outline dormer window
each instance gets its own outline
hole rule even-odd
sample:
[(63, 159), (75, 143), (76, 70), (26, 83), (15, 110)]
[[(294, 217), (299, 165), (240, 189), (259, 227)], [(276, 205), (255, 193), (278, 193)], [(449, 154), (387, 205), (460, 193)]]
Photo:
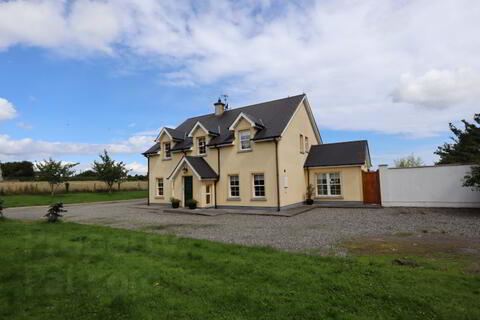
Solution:
[(198, 139), (197, 137), (198, 154), (199, 155), (206, 155), (206, 138), (204, 137), (199, 137)]
[(166, 142), (165, 144), (164, 142), (164, 159), (171, 159), (171, 144), (170, 142)]
[(239, 131), (240, 143), (240, 150), (244, 151), (249, 150), (251, 150), (251, 144), (250, 140), (251, 134), (250, 130), (242, 130), (244, 131)]

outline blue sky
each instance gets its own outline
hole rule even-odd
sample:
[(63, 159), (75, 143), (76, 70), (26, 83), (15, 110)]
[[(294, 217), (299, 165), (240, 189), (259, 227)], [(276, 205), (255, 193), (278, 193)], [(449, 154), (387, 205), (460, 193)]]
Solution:
[(273, 1), (220, 1), (174, 2), (147, 0), (96, 1), (92, 0), (62, 1), (0, 1), (0, 161), (56, 159), (81, 163), (79, 169), (86, 169), (104, 147), (138, 173), (146, 171), (146, 160), (139, 154), (150, 146), (161, 126), (176, 126), (186, 118), (212, 112), (212, 103), (222, 94), (227, 94), (232, 108), (306, 92), (325, 142), (368, 139), (374, 164), (393, 163), (394, 159), (414, 153), (430, 165), (435, 159), (433, 151), (449, 138), (448, 122), (472, 117), (478, 110), (480, 91), (479, 61), (480, 41), (475, 33), (479, 26), (480, 3), (473, 1), (403, 1), (332, 1), (279, 2)]

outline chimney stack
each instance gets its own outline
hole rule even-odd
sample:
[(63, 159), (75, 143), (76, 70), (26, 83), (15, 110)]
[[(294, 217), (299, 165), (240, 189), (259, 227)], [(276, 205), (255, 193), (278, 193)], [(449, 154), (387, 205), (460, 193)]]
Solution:
[(214, 102), (215, 110), (215, 115), (218, 116), (222, 115), (224, 113), (225, 109), (225, 105), (219, 98), (218, 100), (215, 104)]

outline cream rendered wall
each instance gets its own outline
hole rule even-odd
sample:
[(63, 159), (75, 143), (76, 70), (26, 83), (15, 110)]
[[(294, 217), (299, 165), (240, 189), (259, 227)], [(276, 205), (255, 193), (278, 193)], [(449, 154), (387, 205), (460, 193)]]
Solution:
[[(172, 195), (171, 184), (169, 180), (167, 180), (168, 177), (182, 157), (183, 157), (183, 153), (172, 153), (172, 157), (171, 160), (163, 160), (163, 142), (171, 142), (168, 135), (164, 134), (161, 138), (160, 142), (162, 143), (162, 149), (159, 155), (151, 156), (149, 158), (149, 167), (150, 171), (149, 186), (149, 197), (151, 203), (170, 203), (170, 198)], [(164, 197), (156, 197), (156, 179), (161, 177), (165, 178), (164, 179)]]
[(317, 139), (314, 130), (307, 113), (305, 104), (302, 102), (292, 119), (284, 134), (278, 143), (279, 161), (280, 189), (280, 198), (281, 206), (284, 206), (301, 202), (305, 200), (306, 186), (306, 174), (303, 167), (309, 152), (300, 153), (300, 134), (308, 138), (310, 146), (321, 143)]
[[(350, 167), (341, 167), (319, 168), (313, 168), (309, 169), (310, 177), (310, 183), (315, 187), (314, 201), (359, 201), (363, 202), (363, 194), (362, 171), (363, 171), (361, 166), (352, 166)], [(333, 173), (336, 172), (340, 172), (341, 178), (341, 182), (342, 196), (324, 197), (318, 197), (316, 189), (316, 174), (321, 173)]]
[[(250, 129), (253, 138), (255, 131), (248, 122), (242, 119), (235, 129), (235, 141), (233, 146), (224, 147), (220, 149), (221, 151), (220, 159), (221, 173), (220, 179), (217, 184), (217, 204), (221, 206), (246, 206), (277, 207), (277, 202), (276, 176), (275, 157), (275, 147), (273, 142), (251, 142), (252, 151), (240, 151), (239, 147), (239, 143), (238, 131)], [(263, 173), (265, 180), (265, 200), (257, 200), (253, 199), (253, 173)], [(228, 177), (231, 174), (238, 174), (240, 182), (240, 200), (229, 200)], [(217, 167), (209, 162), (213, 169)]]

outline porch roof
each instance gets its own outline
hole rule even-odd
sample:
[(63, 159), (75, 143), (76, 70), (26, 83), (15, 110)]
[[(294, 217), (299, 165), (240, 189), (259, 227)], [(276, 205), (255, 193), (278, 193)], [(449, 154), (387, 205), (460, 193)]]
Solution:
[(218, 179), (218, 175), (210, 166), (203, 157), (188, 156), (184, 156), (179, 162), (174, 169), (168, 178), (169, 180), (173, 176), (175, 176), (182, 166), (182, 164), (187, 163), (200, 180), (214, 180)]

